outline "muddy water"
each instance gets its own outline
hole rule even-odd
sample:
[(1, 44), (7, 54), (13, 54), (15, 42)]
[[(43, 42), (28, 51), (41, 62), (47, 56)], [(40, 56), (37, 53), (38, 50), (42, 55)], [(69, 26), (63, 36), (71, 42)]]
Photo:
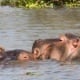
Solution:
[[(0, 45), (4, 47), (5, 47), (6, 50), (17, 49), (25, 49), (29, 51), (31, 51), (32, 43), (33, 45), (34, 40), (39, 39), (49, 38), (53, 38), (58, 36), (67, 32), (70, 32), (75, 34), (80, 35), (80, 10), (79, 8), (71, 9), (65, 8), (67, 9), (61, 9), (57, 10), (53, 9), (36, 9), (28, 10), (16, 8), (12, 8), (7, 6), (5, 7), (0, 7)], [(80, 63), (75, 63), (71, 64), (61, 65), (62, 64), (55, 61), (47, 60), (43, 61), (39, 61), (35, 62), (34, 61), (30, 62), (9, 62), (6, 64), (0, 64), (0, 80), (80, 80)]]

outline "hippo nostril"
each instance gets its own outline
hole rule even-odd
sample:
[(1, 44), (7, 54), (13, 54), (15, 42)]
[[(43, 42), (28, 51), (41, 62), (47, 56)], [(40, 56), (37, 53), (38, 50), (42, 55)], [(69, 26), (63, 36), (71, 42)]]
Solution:
[(74, 48), (77, 48), (78, 47), (78, 43), (74, 42), (73, 43)]
[(73, 48), (77, 48), (77, 45), (76, 44), (72, 45), (75, 47)]

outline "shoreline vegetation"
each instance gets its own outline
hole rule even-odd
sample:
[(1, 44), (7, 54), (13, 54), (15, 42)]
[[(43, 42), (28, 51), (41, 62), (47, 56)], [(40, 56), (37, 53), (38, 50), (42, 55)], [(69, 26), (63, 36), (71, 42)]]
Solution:
[(20, 7), (32, 9), (33, 8), (56, 8), (54, 7), (58, 8), (61, 8), (66, 6), (67, 7), (72, 8), (76, 8), (80, 7), (80, 1), (78, 0), (0, 0), (0, 6), (9, 6), (14, 7), (18, 7), (22, 8)]

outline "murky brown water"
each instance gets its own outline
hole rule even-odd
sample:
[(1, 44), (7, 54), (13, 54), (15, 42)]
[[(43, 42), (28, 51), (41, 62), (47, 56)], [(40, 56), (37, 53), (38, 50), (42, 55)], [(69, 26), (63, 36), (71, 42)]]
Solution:
[[(4, 46), (7, 49), (5, 50), (18, 49), (25, 49), (30, 51), (33, 43), (34, 41), (35, 40), (41, 38), (39, 39), (48, 38), (53, 38), (58, 36), (67, 32), (70, 32), (75, 34), (80, 35), (80, 10), (79, 8), (73, 9), (62, 9), (58, 10), (50, 9), (42, 9), (28, 10), (23, 9), (13, 8), (7, 6), (5, 7), (0, 7), (0, 45)], [(48, 60), (44, 60), (46, 61), (30, 62), (11, 62), (8, 64), (0, 64), (0, 80), (80, 80), (80, 63), (76, 63), (64, 65), (60, 65), (60, 63), (54, 61)]]

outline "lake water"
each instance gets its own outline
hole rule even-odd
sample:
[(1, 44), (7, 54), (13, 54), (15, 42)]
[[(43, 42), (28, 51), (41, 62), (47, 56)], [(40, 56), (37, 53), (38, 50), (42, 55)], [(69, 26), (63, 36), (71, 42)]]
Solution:
[[(34, 41), (37, 39), (53, 38), (57, 37), (61, 34), (68, 33), (73, 33), (77, 35), (80, 35), (80, 8), (70, 9), (67, 8), (63, 9), (64, 8), (60, 9), (29, 9), (14, 8), (6, 6), (7, 7), (0, 7), (0, 45), (4, 47), (6, 50), (19, 49), (24, 49), (30, 51), (31, 51), (32, 46)], [(0, 64), (0, 80), (80, 80), (80, 63), (78, 62), (70, 64), (61, 65), (61, 63), (55, 61), (47, 60), (43, 60), (45, 61), (41, 61), (33, 62), (35, 61), (25, 62), (11, 62), (7, 64)]]

